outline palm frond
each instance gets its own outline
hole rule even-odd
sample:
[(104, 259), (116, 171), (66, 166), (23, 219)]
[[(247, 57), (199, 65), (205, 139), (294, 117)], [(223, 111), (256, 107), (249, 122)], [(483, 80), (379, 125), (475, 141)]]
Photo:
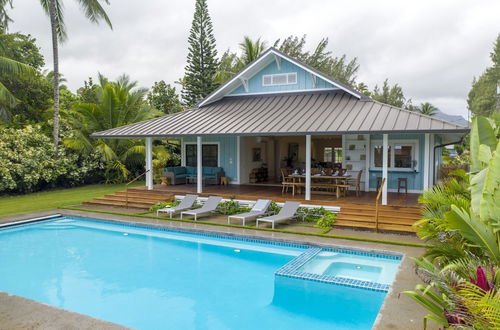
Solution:
[(42, 7), (45, 12), (49, 17), (51, 16), (50, 11), (50, 2), (55, 1), (55, 13), (56, 31), (57, 37), (60, 42), (64, 42), (67, 38), (66, 29), (64, 19), (64, 9), (63, 2), (60, 0), (40, 0)]
[[(112, 24), (106, 12), (102, 6), (99, 0), (78, 0), (79, 5), (85, 13), (86, 17), (93, 23), (98, 23), (102, 18), (106, 22), (108, 26), (112, 29)], [(109, 0), (103, 0), (101, 1), (109, 5)]]
[(4, 108), (5, 114), (4, 118), (7, 119), (10, 117), (10, 111), (8, 111), (8, 108), (11, 108), (15, 106), (18, 102), (18, 101), (5, 86), (1, 81), (0, 84), (0, 102), (3, 106)]

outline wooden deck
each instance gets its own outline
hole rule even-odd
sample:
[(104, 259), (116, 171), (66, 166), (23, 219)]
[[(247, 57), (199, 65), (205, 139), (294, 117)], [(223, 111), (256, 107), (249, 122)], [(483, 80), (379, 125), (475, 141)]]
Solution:
[[(291, 201), (291, 200), (303, 202), (305, 204), (317, 204), (333, 206), (341, 206), (347, 204), (356, 204), (375, 205), (376, 192), (362, 192), (358, 198), (353, 191), (350, 191), (348, 196), (337, 199), (334, 194), (319, 194), (312, 191), (311, 197), (311, 201), (305, 201), (304, 194), (297, 194), (293, 197), (291, 193), (282, 194), (281, 186), (267, 184), (253, 185), (230, 185), (226, 186), (214, 185), (203, 186), (203, 196), (214, 194), (225, 197), (229, 197), (233, 196), (238, 199), (250, 199), (267, 198), (278, 202)], [(414, 207), (418, 207), (418, 194), (407, 194), (388, 193), (388, 205), (395, 206)], [(154, 191), (164, 192), (171, 194), (196, 194), (196, 185), (154, 185)], [(137, 189), (146, 189), (146, 187), (138, 187)]]
[[(289, 193), (282, 194), (280, 186), (270, 185), (232, 185), (226, 186), (210, 185), (204, 187), (201, 196), (217, 195), (226, 198), (232, 198), (244, 200), (270, 199), (277, 202), (298, 201), (303, 204), (333, 206), (341, 207), (334, 226), (371, 229), (377, 229), (387, 231), (414, 232), (413, 223), (420, 219), (420, 208), (418, 204), (418, 194), (406, 194), (388, 193), (388, 205), (379, 207), (378, 225), (375, 219), (375, 206), (376, 192), (362, 192), (358, 198), (353, 191), (346, 197), (337, 198), (332, 194), (325, 195), (312, 192), (312, 197), (311, 201), (305, 201), (304, 195), (293, 195)], [(126, 192), (122, 191), (92, 200), (89, 204), (109, 205), (123, 207), (125, 206), (146, 209), (157, 202), (171, 199), (175, 195), (196, 194), (196, 185), (155, 185), (153, 190), (148, 190), (144, 187), (131, 188), (128, 192), (129, 203), (125, 203)]]

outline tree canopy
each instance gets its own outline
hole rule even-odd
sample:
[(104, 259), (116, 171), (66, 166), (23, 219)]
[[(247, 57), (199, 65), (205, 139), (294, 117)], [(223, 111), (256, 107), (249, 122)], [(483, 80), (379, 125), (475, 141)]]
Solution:
[(137, 87), (137, 82), (124, 75), (120, 77), (114, 82), (109, 81), (100, 74), (100, 85), (96, 86), (98, 102), (94, 103), (85, 103), (81, 102), (74, 105), (74, 110), (67, 113), (65, 117), (72, 128), (71, 135), (64, 139), (64, 144), (68, 147), (79, 151), (85, 154), (96, 153), (107, 165), (107, 180), (112, 181), (119, 181), (127, 177), (130, 169), (144, 162), (143, 151), (143, 146), (138, 140), (117, 139), (113, 140), (107, 139), (93, 139), (89, 137), (92, 133), (149, 119), (161, 115), (160, 112), (149, 107), (145, 100), (147, 89)]
[(492, 66), (487, 68), (479, 78), (474, 78), (471, 89), (469, 92), (467, 101), (469, 110), (476, 115), (490, 116), (495, 110), (500, 112), (500, 103), (497, 99), (497, 86), (500, 82), (500, 33), (497, 38), (490, 56), (492, 62)]
[(185, 75), (182, 80), (183, 87), (182, 94), (184, 101), (188, 106), (192, 106), (212, 92), (218, 86), (214, 78), (218, 68), (218, 63), (216, 45), (216, 41), (213, 32), (212, 22), (209, 14), (206, 0), (196, 0), (195, 11), (188, 40), (189, 48), (185, 70)]
[(306, 38), (305, 35), (300, 38), (296, 36), (290, 36), (282, 40), (278, 39), (274, 44), (275, 47), (284, 53), (318, 70), (340, 82), (353, 87), (356, 83), (356, 75), (359, 69), (359, 65), (356, 58), (348, 59), (346, 55), (334, 56), (332, 51), (327, 51), (328, 43), (329, 43), (328, 38), (323, 38), (317, 45), (312, 52), (305, 50)]
[(397, 107), (404, 108), (411, 104), (411, 100), (407, 100), (404, 95), (402, 87), (397, 84), (395, 84), (392, 86), (389, 85), (388, 79), (386, 79), (383, 84), (381, 88), (377, 85), (375, 87), (373, 91), (370, 95), (374, 100)]
[(154, 83), (147, 95), (147, 100), (149, 105), (165, 114), (169, 114), (181, 111), (183, 110), (183, 106), (181, 101), (176, 91), (175, 87), (173, 87), (169, 84), (167, 84), (162, 80)]

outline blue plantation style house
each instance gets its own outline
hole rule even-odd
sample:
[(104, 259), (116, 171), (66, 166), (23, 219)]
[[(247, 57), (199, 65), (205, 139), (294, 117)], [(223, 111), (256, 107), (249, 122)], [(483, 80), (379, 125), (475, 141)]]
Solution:
[(367, 192), (376, 190), (378, 182), (385, 177), (387, 184), (382, 187), (382, 204), (387, 204), (387, 192), (398, 191), (398, 180), (406, 181), (408, 193), (418, 193), (435, 182), (441, 158), (441, 148), (448, 144), (458, 142), (470, 129), (452, 123), (378, 102), (363, 94), (272, 48), (271, 48), (203, 100), (193, 109), (93, 134), (96, 138), (135, 138), (146, 139), (146, 153), (147, 187), (153, 190), (152, 167), (152, 139), (180, 139), (182, 146), (182, 168), (175, 171), (194, 174), (198, 193), (202, 193), (204, 174), (218, 182), (218, 176), (225, 176), (234, 185), (254, 184), (259, 181), (280, 182), (282, 168), (300, 169), (304, 174), (304, 198), (309, 201), (313, 192), (311, 182), (317, 169), (338, 167), (343, 169), (354, 178), (360, 173), (360, 189)]

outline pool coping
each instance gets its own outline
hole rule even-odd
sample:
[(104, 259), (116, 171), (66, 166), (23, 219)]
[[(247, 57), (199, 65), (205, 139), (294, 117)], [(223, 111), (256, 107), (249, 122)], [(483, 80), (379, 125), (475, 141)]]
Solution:
[[(39, 221), (56, 216), (66, 216), (89, 217), (101, 220), (105, 222), (133, 224), (138, 225), (146, 225), (157, 228), (187, 229), (188, 232), (218, 234), (227, 237), (242, 237), (277, 242), (288, 243), (325, 248), (338, 248), (345, 250), (401, 256), (401, 261), (391, 287), (387, 293), (372, 329), (401, 328), (401, 322), (407, 321), (404, 325), (404, 329), (421, 329), (421, 318), (427, 313), (424, 309), (415, 304), (403, 295), (399, 296), (399, 292), (406, 289), (412, 289), (418, 281), (413, 271), (413, 263), (409, 258), (408, 252), (411, 256), (420, 256), (425, 249), (419, 247), (395, 246), (380, 243), (353, 241), (344, 241), (340, 239), (336, 239), (317, 237), (304, 237), (287, 233), (262, 232), (236, 228), (223, 228), (202, 224), (180, 224), (172, 221), (164, 220), (145, 219), (131, 216), (100, 214), (90, 211), (82, 211), (66, 210), (62, 212), (58, 210), (51, 210), (30, 214), (16, 215), (12, 220), (7, 218), (10, 226), (31, 222), (34, 217)], [(385, 248), (373, 248), (372, 245), (383, 245)], [(343, 244), (337, 244), (330, 241), (341, 241)], [(351, 246), (355, 244), (365, 246)], [(45, 216), (35, 216), (45, 214)], [(406, 283), (410, 280), (411, 284)]]

